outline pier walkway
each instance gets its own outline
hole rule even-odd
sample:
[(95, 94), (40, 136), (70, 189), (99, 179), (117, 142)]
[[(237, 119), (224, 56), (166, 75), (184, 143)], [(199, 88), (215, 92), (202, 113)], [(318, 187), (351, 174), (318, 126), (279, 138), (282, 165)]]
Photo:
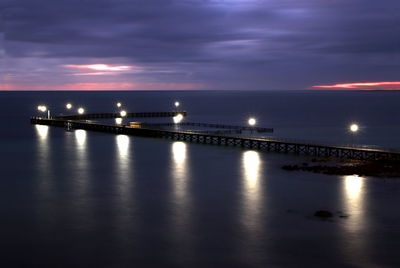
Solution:
[[(51, 118), (35, 117), (31, 117), (31, 123), (45, 125), (75, 129), (84, 129), (86, 130), (147, 137), (162, 138), (197, 143), (246, 148), (251, 149), (285, 153), (292, 153), (300, 155), (307, 155), (319, 157), (327, 157), (366, 160), (400, 160), (400, 152), (396, 151), (341, 146), (337, 146), (286, 141), (275, 139), (271, 139), (224, 135), (204, 133), (200, 131), (167, 130), (151, 127), (151, 124), (144, 124), (143, 127), (131, 127), (123, 125), (114, 125), (95, 122), (81, 121), (80, 120), (104, 118), (116, 118), (121, 116), (112, 114), (90, 114), (82, 115), (60, 116)], [(183, 112), (166, 112), (162, 113), (129, 113), (127, 117), (157, 117), (176, 116), (178, 113), (183, 114)]]

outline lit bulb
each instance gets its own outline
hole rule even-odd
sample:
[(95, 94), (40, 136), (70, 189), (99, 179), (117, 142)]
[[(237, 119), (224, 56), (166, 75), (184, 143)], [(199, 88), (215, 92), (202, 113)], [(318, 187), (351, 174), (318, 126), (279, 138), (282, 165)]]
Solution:
[(357, 132), (359, 130), (359, 126), (357, 124), (353, 124), (350, 126), (350, 130), (353, 132)]
[(37, 107), (38, 110), (42, 112), (44, 112), (48, 109), (46, 108), (48, 107), (41, 105)]
[(256, 119), (254, 118), (249, 118), (248, 123), (250, 126), (254, 126), (256, 123)]
[(174, 124), (175, 123), (180, 123), (183, 119), (183, 115), (181, 114), (177, 114), (177, 115), (173, 117)]

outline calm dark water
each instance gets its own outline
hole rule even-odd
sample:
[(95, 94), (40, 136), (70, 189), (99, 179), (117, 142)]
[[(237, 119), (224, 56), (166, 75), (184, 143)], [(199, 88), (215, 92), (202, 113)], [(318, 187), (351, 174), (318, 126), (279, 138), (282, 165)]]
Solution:
[[(400, 149), (400, 94), (396, 92), (127, 92), (55, 92), (15, 93), (0, 93), (1, 138), (0, 193), (0, 267), (273, 267), (400, 267), (398, 252), (400, 244), (400, 181), (354, 176), (341, 177), (299, 172), (292, 173), (279, 169), (285, 163), (302, 163), (303, 157), (169, 141), (90, 132), (79, 130), (68, 132), (63, 129), (29, 125), (29, 116), (37, 114), (36, 105), (48, 104), (52, 114), (65, 113), (63, 107), (67, 101), (84, 106), (88, 112), (110, 112), (115, 110), (115, 101), (122, 101), (127, 111), (163, 111), (171, 109), (173, 101), (180, 100), (191, 121), (243, 124), (249, 116), (255, 116), (261, 126), (275, 127), (274, 137), (344, 144), (353, 143)], [(314, 210), (327, 209), (347, 214), (347, 218), (334, 217), (331, 221), (320, 221), (312, 217)], [(354, 136), (347, 132), (348, 125), (353, 122), (360, 123), (361, 131)]]

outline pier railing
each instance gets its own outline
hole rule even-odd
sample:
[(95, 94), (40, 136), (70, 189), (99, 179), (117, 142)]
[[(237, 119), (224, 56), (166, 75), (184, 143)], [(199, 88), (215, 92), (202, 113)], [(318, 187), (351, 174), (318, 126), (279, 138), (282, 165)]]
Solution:
[(143, 126), (148, 127), (155, 128), (159, 128), (167, 126), (177, 126), (175, 125), (184, 126), (199, 127), (210, 128), (225, 129), (241, 131), (253, 131), (261, 133), (266, 132), (272, 133), (273, 132), (273, 128), (254, 127), (240, 126), (234, 125), (216, 124), (208, 123), (186, 122), (182, 122), (178, 124), (174, 123), (144, 123)]

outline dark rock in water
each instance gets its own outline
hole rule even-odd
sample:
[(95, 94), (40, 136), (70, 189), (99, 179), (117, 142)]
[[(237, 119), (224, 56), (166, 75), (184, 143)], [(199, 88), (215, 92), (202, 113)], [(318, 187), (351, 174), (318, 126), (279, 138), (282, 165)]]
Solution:
[[(347, 160), (347, 163), (343, 160), (342, 162), (333, 164), (332, 163), (325, 165), (314, 164), (308, 165), (307, 163), (303, 163), (300, 165), (285, 165), (281, 168), (288, 171), (307, 171), (316, 173), (320, 173), (330, 175), (354, 175), (356, 174), (363, 177), (368, 176), (388, 178), (400, 178), (400, 160), (380, 160), (375, 161), (353, 160)], [(311, 162), (322, 162), (322, 160), (311, 159)]]
[(283, 168), (282, 169), (289, 171), (293, 171), (297, 169), (293, 166), (291, 165), (285, 165), (281, 167)]
[(314, 216), (324, 218), (328, 218), (333, 217), (333, 213), (329, 212), (331, 211), (323, 210), (318, 210), (320, 211), (316, 211), (314, 214)]

